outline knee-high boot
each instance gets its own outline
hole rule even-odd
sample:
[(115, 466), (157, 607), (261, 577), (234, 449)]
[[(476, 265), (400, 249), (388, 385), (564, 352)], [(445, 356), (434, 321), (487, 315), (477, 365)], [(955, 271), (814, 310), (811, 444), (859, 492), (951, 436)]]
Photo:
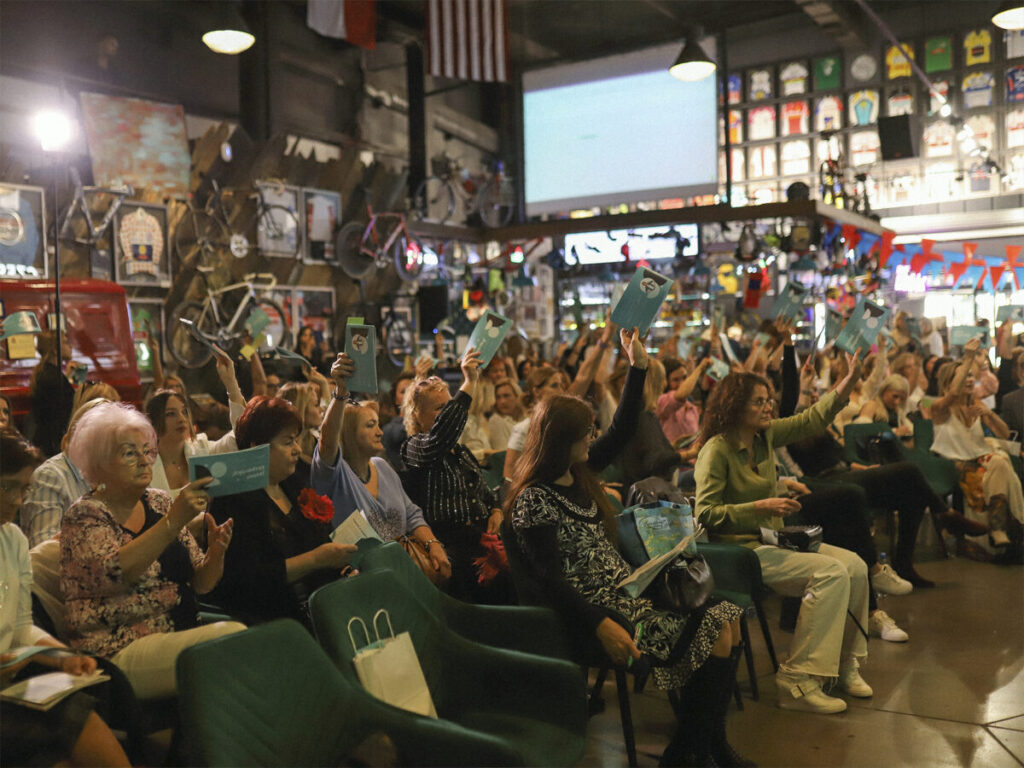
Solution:
[(715, 692), (717, 696), (711, 730), (710, 752), (716, 766), (720, 768), (756, 768), (756, 764), (737, 753), (729, 743), (727, 738), (726, 721), (735, 682), (737, 668), (744, 651), (743, 644), (733, 647), (728, 661), (729, 665)]

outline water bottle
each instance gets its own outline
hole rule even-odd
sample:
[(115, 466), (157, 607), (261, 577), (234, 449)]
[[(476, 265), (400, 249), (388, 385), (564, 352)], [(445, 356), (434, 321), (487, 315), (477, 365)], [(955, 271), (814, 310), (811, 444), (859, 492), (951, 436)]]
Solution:
[(883, 567), (888, 565), (888, 558), (886, 552), (883, 551), (878, 554), (878, 564)]

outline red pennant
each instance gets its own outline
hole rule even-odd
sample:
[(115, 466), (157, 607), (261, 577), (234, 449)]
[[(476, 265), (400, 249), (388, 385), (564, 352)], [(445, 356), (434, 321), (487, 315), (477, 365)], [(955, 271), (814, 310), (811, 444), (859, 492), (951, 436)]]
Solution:
[(922, 239), (920, 242), (921, 247), (924, 254), (931, 259), (933, 258), (932, 249), (934, 246), (936, 241), (928, 239)]
[(878, 263), (880, 268), (884, 267), (893, 251), (893, 240), (896, 233), (893, 231), (887, 230), (882, 232)]
[(1020, 256), (1024, 246), (1016, 245), (1005, 245), (1007, 262), (1007, 266), (1010, 270), (1016, 287), (1020, 289), (1020, 282), (1018, 278), (1017, 269), (1024, 267), (1024, 264), (1018, 264), (1017, 260)]
[(953, 284), (956, 285), (968, 268), (968, 264), (965, 262), (956, 262), (949, 265), (946, 273), (953, 277)]
[(989, 274), (991, 278), (992, 285), (994, 290), (998, 289), (999, 284), (1005, 270), (1005, 266), (993, 266), (989, 268)]
[(859, 233), (855, 225), (842, 225), (841, 229), (846, 249), (854, 249), (859, 242), (860, 238)]
[(976, 251), (978, 247), (977, 243), (964, 242), (962, 246), (965, 257), (965, 263), (973, 260)]
[(910, 264), (910, 270), (915, 273), (920, 274), (926, 264), (932, 260), (932, 258), (924, 253), (920, 253), (912, 257)]

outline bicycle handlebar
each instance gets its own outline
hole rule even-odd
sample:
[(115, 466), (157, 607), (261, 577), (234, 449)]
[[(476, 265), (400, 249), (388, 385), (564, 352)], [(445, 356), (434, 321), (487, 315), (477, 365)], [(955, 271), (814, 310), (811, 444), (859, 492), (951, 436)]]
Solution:
[(275, 275), (271, 273), (250, 273), (243, 276), (243, 281), (249, 283), (259, 280), (270, 284), (267, 287), (272, 287), (276, 285), (277, 279)]

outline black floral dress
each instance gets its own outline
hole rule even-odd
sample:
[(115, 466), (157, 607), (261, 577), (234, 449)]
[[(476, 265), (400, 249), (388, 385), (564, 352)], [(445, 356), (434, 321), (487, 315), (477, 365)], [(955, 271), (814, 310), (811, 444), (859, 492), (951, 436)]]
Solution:
[(730, 602), (714, 601), (686, 616), (656, 609), (650, 600), (643, 597), (633, 598), (616, 586), (633, 572), (605, 534), (597, 504), (592, 502), (589, 508), (581, 506), (559, 491), (549, 486), (534, 486), (521, 491), (513, 506), (511, 523), (518, 545), (529, 560), (543, 555), (536, 546), (539, 529), (553, 529), (561, 564), (558, 573), (563, 584), (548, 584), (550, 595), (566, 588), (575, 592), (581, 608), (580, 620), (596, 627), (595, 621), (585, 618), (589, 608), (606, 609), (619, 613), (635, 625), (642, 623), (643, 631), (637, 645), (643, 653), (653, 658), (652, 674), (657, 687), (668, 690), (682, 687), (691, 673), (704, 664), (721, 632), (723, 625), (741, 617), (742, 610)]

